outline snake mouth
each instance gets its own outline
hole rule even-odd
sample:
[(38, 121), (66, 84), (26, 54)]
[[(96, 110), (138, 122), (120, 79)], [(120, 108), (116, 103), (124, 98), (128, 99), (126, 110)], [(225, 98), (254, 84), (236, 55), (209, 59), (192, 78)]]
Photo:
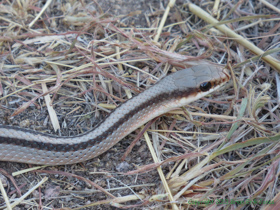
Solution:
[(222, 73), (224, 74), (221, 78), (222, 82), (224, 83), (230, 80), (231, 77), (227, 69), (225, 68), (223, 68)]
[(221, 86), (230, 80), (231, 77), (227, 69), (225, 67), (221, 69), (220, 76), (218, 79), (214, 79), (213, 82), (213, 87), (218, 86), (220, 87)]

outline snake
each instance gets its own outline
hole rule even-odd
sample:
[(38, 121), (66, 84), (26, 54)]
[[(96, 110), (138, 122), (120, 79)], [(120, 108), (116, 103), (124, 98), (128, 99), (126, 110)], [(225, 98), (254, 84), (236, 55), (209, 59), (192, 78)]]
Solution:
[(58, 136), (39, 132), (29, 129), (5, 125), (0, 125), (0, 161), (4, 161), (45, 165), (61, 165), (79, 163), (91, 159), (100, 155), (108, 150), (129, 134), (147, 122), (174, 109), (182, 107), (200, 98), (205, 96), (223, 86), (230, 78), (229, 74), (225, 68), (214, 64), (201, 64), (177, 71), (166, 76), (154, 85), (123, 103), (115, 109), (102, 121), (91, 130), (75, 136)]

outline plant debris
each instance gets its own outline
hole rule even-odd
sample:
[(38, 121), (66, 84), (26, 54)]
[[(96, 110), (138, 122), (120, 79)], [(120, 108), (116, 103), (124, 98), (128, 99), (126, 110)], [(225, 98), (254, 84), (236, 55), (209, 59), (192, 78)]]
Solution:
[[(0, 124), (27, 127), (37, 131), (64, 136), (76, 135), (88, 131), (120, 104), (146, 89), (171, 72), (206, 62), (223, 64), (230, 70), (232, 78), (222, 89), (187, 106), (187, 109), (177, 109), (148, 123), (142, 131), (138, 129), (101, 156), (79, 164), (52, 167), (30, 166), (18, 163), (0, 162), (0, 173), (8, 179), (0, 179), (0, 208), (39, 209), (83, 209), (87, 208), (126, 209), (226, 209), (230, 208), (239, 209), (279, 209), (280, 202), (279, 185), (280, 136), (279, 89), (280, 56), (279, 5), (279, 1), (192, 1), (186, 5), (179, 1), (109, 1), (113, 6), (106, 1), (59, 1), (55, 0), (41, 1), (13, 1), (3, 0), (0, 5)], [(136, 142), (129, 146), (136, 139), (141, 140)]]

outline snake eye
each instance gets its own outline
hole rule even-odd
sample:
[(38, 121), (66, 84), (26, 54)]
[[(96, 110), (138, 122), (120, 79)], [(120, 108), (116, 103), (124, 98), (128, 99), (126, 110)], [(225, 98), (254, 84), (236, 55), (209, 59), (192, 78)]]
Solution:
[(203, 82), (205, 83), (201, 83), (200, 86), (200, 90), (204, 92), (208, 91), (212, 86), (211, 82)]

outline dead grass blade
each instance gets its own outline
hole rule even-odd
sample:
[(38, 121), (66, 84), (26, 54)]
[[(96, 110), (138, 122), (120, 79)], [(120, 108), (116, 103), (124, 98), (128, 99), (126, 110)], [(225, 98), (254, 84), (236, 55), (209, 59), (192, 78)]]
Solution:
[[(226, 26), (224, 25), (216, 25), (214, 26), (225, 34), (225, 35), (235, 39), (236, 41), (242, 45), (247, 48), (254, 53), (260, 56), (262, 56), (262, 59), (267, 62), (278, 71), (280, 72), (280, 63), (278, 60), (271, 56), (263, 56), (264, 52), (256, 46), (241, 36), (237, 34)], [(204, 20), (212, 24), (218, 24), (219, 22), (214, 18), (206, 12), (197, 6), (193, 4), (190, 3), (189, 5), (189, 9), (195, 14), (197, 15)]]

